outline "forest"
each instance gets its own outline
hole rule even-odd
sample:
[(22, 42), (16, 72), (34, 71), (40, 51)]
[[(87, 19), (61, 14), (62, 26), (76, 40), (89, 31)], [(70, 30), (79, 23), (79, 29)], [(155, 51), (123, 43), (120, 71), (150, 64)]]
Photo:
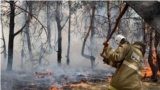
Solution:
[(115, 71), (115, 68), (103, 63), (103, 59), (100, 55), (104, 47), (102, 43), (106, 40), (109, 41), (111, 46), (115, 49), (119, 46), (114, 41), (116, 35), (120, 34), (124, 35), (130, 44), (132, 44), (136, 41), (140, 41), (145, 44), (144, 69), (142, 72), (141, 79), (144, 87), (143, 88), (147, 90), (159, 90), (160, 88), (159, 78), (160, 74), (160, 26), (160, 2), (158, 1), (114, 1), (30, 1), (10, 0), (12, 1), (1, 0), (1, 21), (0, 27), (1, 29), (0, 34), (1, 74), (1, 89), (4, 90), (106, 90), (110, 82)]

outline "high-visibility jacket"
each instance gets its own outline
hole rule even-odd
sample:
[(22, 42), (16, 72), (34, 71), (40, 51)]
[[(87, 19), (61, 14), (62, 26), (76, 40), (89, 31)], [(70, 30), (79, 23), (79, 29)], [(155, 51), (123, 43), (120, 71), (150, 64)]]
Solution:
[(113, 76), (109, 86), (109, 90), (143, 90), (142, 87), (142, 83), (140, 79), (141, 77), (142, 69), (143, 71), (144, 61), (143, 56), (140, 50), (140, 46), (138, 45), (131, 45), (127, 43), (121, 45), (115, 50), (111, 48), (113, 47), (109, 46), (103, 49), (105, 49), (105, 55), (104, 62), (107, 64), (116, 68), (115, 74)]

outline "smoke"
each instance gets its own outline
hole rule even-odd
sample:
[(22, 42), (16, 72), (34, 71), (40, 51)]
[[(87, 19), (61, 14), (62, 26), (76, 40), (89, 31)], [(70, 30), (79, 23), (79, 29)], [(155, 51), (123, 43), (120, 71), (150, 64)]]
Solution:
[[(50, 18), (51, 20), (48, 25), (50, 25), (51, 31), (51, 42), (50, 40), (51, 45), (47, 48), (46, 49), (46, 45), (42, 45), (41, 43), (45, 44), (45, 42), (47, 39), (44, 29), (43, 31), (40, 30), (41, 26), (37, 23), (35, 19), (31, 19), (30, 32), (31, 40), (33, 52), (33, 58), (36, 63), (35, 67), (38, 68), (44, 67), (43, 65), (57, 66), (57, 52), (55, 51), (53, 46), (56, 46), (56, 43), (53, 42), (58, 40), (57, 39), (57, 30), (55, 20), (55, 7), (51, 7), (52, 11), (50, 13), (52, 17)], [(73, 68), (77, 68), (81, 69), (86, 68), (90, 68), (91, 66), (90, 60), (88, 60), (85, 58), (81, 56), (81, 51), (84, 37), (83, 36), (85, 31), (88, 30), (87, 27), (89, 23), (89, 19), (83, 19), (85, 18), (89, 18), (88, 15), (89, 15), (87, 11), (83, 14), (80, 13), (85, 10), (84, 7), (80, 9), (79, 8), (75, 14), (72, 14), (71, 23), (71, 29), (70, 56), (70, 66)], [(102, 25), (103, 29), (102, 31), (98, 23), (104, 23), (96, 20), (99, 19), (103, 21), (104, 21), (104, 18), (96, 17), (95, 22), (97, 26), (96, 28), (95, 26), (95, 33), (96, 33), (93, 38), (89, 39), (91, 37), (88, 37), (87, 43), (85, 51), (86, 54), (91, 55), (91, 51), (95, 58), (96, 58), (95, 63), (97, 65), (95, 69), (104, 70), (109, 70), (114, 71), (114, 68), (112, 68), (103, 63), (103, 58), (99, 56), (102, 51), (103, 47), (102, 43), (105, 39), (106, 33), (100, 32), (106, 30), (107, 32), (107, 28), (108, 28), (106, 24)], [(14, 46), (13, 70), (22, 70), (31, 68), (29, 69), (33, 69), (28, 66), (29, 56), (28, 49), (24, 50), (24, 53), (26, 56), (23, 61), (24, 68), (21, 68), (21, 62), (20, 57), (21, 59), (21, 52), (20, 54), (22, 47), (21, 37), (20, 35), (15, 37), (14, 44), (15, 48)], [(62, 31), (62, 66), (67, 66), (66, 61), (67, 50), (68, 40), (68, 33), (67, 35), (68, 28), (68, 24), (67, 22)], [(47, 7), (44, 7), (40, 12), (36, 12), (38, 11), (36, 8), (35, 12), (41, 22), (46, 26), (47, 26), (47, 20), (45, 19), (49, 18), (46, 15), (47, 11)], [(15, 33), (22, 25), (24, 21), (20, 19), (24, 17), (22, 17), (22, 14), (20, 14), (15, 17), (16, 20), (15, 25)], [(65, 20), (61, 20), (63, 25), (68, 15), (68, 8), (63, 8), (62, 15), (64, 19)], [(7, 27), (4, 27), (4, 31), (5, 35), (6, 45), (8, 45), (8, 32), (9, 32)], [(128, 37), (126, 38), (132, 37), (129, 35), (133, 35), (133, 33), (128, 30), (126, 30), (125, 25), (121, 26), (124, 27), (124, 31), (128, 31), (124, 34)], [(110, 41), (111, 46), (115, 49), (117, 48), (117, 45), (115, 44), (113, 39), (112, 38)], [(99, 12), (95, 13), (98, 14), (104, 15), (104, 11), (107, 11), (103, 8), (101, 12), (99, 8)], [(6, 70), (6, 63), (2, 61), (2, 70)], [(38, 62), (41, 59), (42, 61), (42, 65), (38, 65)], [(39, 35), (39, 32), (43, 33), (39, 36), (39, 40), (37, 40), (37, 36)], [(131, 29), (135, 29), (132, 27), (137, 27), (132, 25), (130, 31), (134, 31)], [(113, 10), (111, 16), (114, 16), (115, 12)], [(44, 58), (39, 58), (43, 55), (41, 54), (44, 54)], [(91, 48), (87, 48), (90, 44)], [(94, 43), (89, 42), (94, 40)], [(113, 37), (114, 39), (115, 34), (114, 33)], [(97, 37), (101, 37), (102, 38), (97, 38)], [(104, 34), (104, 38), (102, 37)], [(52, 48), (49, 47), (52, 46)], [(114, 19), (113, 22), (115, 21)]]

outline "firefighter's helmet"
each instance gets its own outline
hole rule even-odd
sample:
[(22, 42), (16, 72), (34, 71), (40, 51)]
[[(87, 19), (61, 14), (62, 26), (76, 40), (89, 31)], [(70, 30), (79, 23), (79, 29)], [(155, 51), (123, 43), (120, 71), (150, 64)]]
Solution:
[(115, 39), (115, 43), (119, 45), (120, 44), (122, 39), (124, 39), (126, 38), (122, 35), (120, 34), (116, 36)]

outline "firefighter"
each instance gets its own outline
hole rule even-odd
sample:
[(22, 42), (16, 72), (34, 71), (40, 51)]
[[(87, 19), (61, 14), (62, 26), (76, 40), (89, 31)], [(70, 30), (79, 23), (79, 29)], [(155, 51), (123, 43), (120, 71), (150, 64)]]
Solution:
[(115, 67), (116, 69), (114, 76), (113, 76), (110, 84), (108, 88), (110, 89), (108, 90), (143, 90), (142, 85), (142, 83), (140, 79), (141, 78), (141, 74), (143, 69), (144, 63), (143, 55), (145, 51), (144, 50), (145, 45), (142, 42), (138, 41), (137, 41), (133, 44), (131, 46), (123, 35), (117, 35), (115, 38), (115, 43), (119, 45), (117, 49), (115, 50), (113, 50), (111, 46), (110, 47), (109, 42), (104, 42), (103, 44), (107, 46), (104, 48), (105, 52), (105, 54), (102, 54), (101, 52), (101, 56), (104, 57), (104, 62), (109, 65)]

